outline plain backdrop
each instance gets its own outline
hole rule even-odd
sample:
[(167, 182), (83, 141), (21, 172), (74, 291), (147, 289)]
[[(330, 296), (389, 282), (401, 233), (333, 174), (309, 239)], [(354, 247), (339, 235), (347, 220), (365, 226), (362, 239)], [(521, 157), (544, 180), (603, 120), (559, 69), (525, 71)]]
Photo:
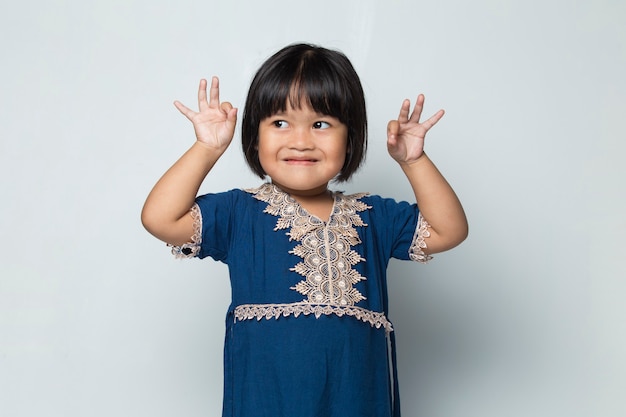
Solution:
[[(341, 50), (352, 59), (366, 91), (370, 125), (370, 144), (366, 165), (351, 182), (338, 187), (348, 192), (367, 191), (407, 201), (413, 197), (407, 181), (385, 150), (386, 121), (396, 117), (402, 100), (424, 92), (428, 116), (443, 107), (448, 113), (428, 135), (426, 150), (459, 194), (468, 215), (471, 231), (467, 242), (424, 266), (394, 261), (390, 267), (391, 318), (397, 331), (403, 415), (425, 417), (620, 417), (626, 415), (626, 288), (625, 247), (626, 61), (626, 2), (615, 0), (579, 1), (551, 0), (331, 1), (55, 0), (1, 1), (0, 18), (0, 411), (1, 417), (220, 416), (224, 319), (230, 293), (226, 266), (209, 260), (175, 261), (164, 244), (145, 233), (138, 218), (144, 200), (156, 180), (195, 141), (191, 124), (171, 105), (176, 98), (194, 108), (199, 78), (220, 75), (223, 98), (241, 107), (254, 70), (272, 53), (290, 43), (306, 41)], [(232, 145), (201, 188), (204, 192), (259, 185), (243, 163), (238, 131)]]

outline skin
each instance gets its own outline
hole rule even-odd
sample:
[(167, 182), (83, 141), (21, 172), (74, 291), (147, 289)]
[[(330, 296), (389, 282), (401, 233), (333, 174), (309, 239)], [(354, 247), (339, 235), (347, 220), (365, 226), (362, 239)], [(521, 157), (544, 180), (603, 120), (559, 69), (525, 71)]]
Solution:
[(431, 226), (430, 237), (426, 238), (427, 247), (423, 252), (430, 254), (441, 252), (455, 247), (467, 237), (468, 231), (467, 220), (459, 200), (451, 187), (424, 151), (425, 134), (444, 116), (444, 111), (440, 110), (424, 122), (420, 122), (425, 98), (421, 93), (417, 99), (413, 110), (409, 115), (410, 103), (408, 99), (403, 101), (398, 118), (389, 122), (387, 130), (387, 146), (389, 154), (399, 164), (410, 183), (422, 215)]
[(329, 183), (341, 171), (346, 157), (348, 128), (336, 118), (316, 113), (304, 100), (298, 108), (287, 107), (285, 111), (276, 114), (261, 121), (259, 127), (259, 135), (258, 152), (261, 165), (274, 184), (292, 196), (310, 213), (326, 221), (332, 209), (333, 199), (327, 188)]
[[(259, 155), (262, 166), (274, 183), (297, 200), (306, 211), (326, 221), (332, 208), (332, 198), (327, 185), (340, 171), (346, 154), (347, 128), (336, 119), (315, 113), (308, 105), (301, 104), (297, 109), (289, 107), (284, 112), (262, 120), (259, 127)], [(142, 212), (142, 221), (146, 229), (156, 237), (173, 245), (181, 245), (190, 241), (194, 229), (190, 211), (203, 180), (232, 141), (237, 119), (237, 109), (227, 102), (219, 102), (219, 79), (213, 76), (207, 100), (207, 80), (201, 80), (198, 92), (198, 112), (192, 110), (178, 101), (174, 103), (177, 109), (193, 123), (197, 141), (160, 179), (149, 194)], [(431, 227), (424, 253), (431, 254), (450, 249), (464, 240), (468, 232), (467, 221), (461, 205), (453, 190), (423, 150), (425, 135), (443, 116), (443, 109), (424, 122), (420, 122), (425, 96), (419, 95), (412, 113), (409, 100), (403, 100), (398, 119), (389, 122), (387, 132), (387, 147), (390, 155), (400, 166), (410, 182), (422, 214)]]

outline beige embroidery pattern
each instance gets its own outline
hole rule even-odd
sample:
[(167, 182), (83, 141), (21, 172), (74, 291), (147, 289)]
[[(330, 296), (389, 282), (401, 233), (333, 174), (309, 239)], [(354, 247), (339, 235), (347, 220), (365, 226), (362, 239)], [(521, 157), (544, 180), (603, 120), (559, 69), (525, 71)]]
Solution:
[(428, 229), (431, 227), (425, 219), (423, 218), (420, 212), (418, 218), (418, 223), (409, 251), (409, 256), (411, 260), (422, 263), (427, 263), (433, 257), (424, 253), (423, 249), (428, 248), (424, 238), (430, 237), (430, 232)]
[(171, 251), (176, 258), (194, 258), (199, 252), (202, 239), (202, 216), (198, 205), (194, 204), (190, 211), (193, 221), (193, 233), (190, 243), (186, 243), (180, 246), (168, 245), (172, 248)]
[(351, 316), (376, 328), (383, 328), (388, 332), (394, 331), (392, 326), (383, 313), (374, 312), (369, 310), (354, 306), (346, 307), (327, 305), (318, 305), (305, 302), (300, 303), (282, 304), (255, 304), (241, 305), (235, 308), (234, 314), (235, 320), (242, 321), (247, 320), (278, 319), (282, 317), (305, 315), (313, 315), (317, 318), (323, 315)]
[(275, 230), (290, 229), (286, 234), (292, 239), (301, 242), (291, 252), (304, 260), (291, 269), (306, 278), (291, 288), (307, 298), (302, 301), (314, 304), (328, 304), (334, 306), (352, 306), (366, 298), (353, 285), (366, 279), (352, 267), (364, 259), (350, 247), (362, 242), (353, 226), (367, 226), (357, 213), (370, 207), (358, 200), (367, 194), (362, 193), (348, 196), (337, 194), (331, 215), (327, 224), (304, 210), (294, 199), (271, 184), (265, 184), (255, 190), (250, 190), (256, 199), (269, 203), (264, 212), (278, 217)]
[[(366, 279), (351, 267), (365, 260), (350, 247), (362, 243), (354, 226), (367, 226), (358, 213), (371, 207), (358, 200), (368, 194), (362, 193), (345, 196), (341, 194), (336, 194), (332, 213), (327, 224), (307, 212), (290, 196), (271, 184), (265, 184), (258, 188), (246, 190), (255, 198), (268, 204), (264, 212), (278, 217), (274, 231), (289, 229), (286, 233), (290, 239), (300, 242), (291, 252), (303, 259), (291, 270), (303, 276), (304, 280), (290, 288), (307, 297), (302, 302), (286, 304), (249, 304), (237, 306), (234, 311), (235, 319), (239, 321), (248, 320), (277, 319), (281, 317), (305, 315), (314, 315), (317, 319), (322, 315), (351, 316), (376, 328), (383, 328), (388, 332), (394, 331), (392, 326), (383, 313), (371, 311), (354, 305), (365, 298), (353, 285)], [(195, 203), (190, 212), (193, 219), (193, 234), (190, 242), (180, 246), (172, 246), (172, 253), (178, 258), (193, 258), (199, 253), (202, 239), (202, 219), (199, 206)], [(430, 236), (430, 226), (420, 213), (418, 219), (418, 223), (409, 252), (410, 260), (425, 263), (433, 258), (422, 250), (427, 247), (425, 239)]]

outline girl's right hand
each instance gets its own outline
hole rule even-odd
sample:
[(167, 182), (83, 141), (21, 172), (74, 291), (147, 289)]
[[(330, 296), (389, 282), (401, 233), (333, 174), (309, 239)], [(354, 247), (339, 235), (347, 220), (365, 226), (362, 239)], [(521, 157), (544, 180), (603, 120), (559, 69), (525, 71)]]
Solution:
[(210, 147), (223, 151), (228, 147), (234, 135), (237, 117), (237, 108), (233, 108), (232, 104), (228, 102), (219, 103), (219, 79), (213, 76), (211, 84), (209, 96), (209, 100), (207, 102), (207, 80), (201, 79), (198, 92), (198, 101), (199, 111), (195, 112), (178, 101), (174, 102), (175, 107), (186, 117), (193, 123), (196, 136), (198, 141)]

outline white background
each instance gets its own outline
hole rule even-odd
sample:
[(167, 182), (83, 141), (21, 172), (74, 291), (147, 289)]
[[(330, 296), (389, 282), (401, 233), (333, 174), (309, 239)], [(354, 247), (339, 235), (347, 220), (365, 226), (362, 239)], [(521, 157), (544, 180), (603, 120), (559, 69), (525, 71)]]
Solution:
[[(626, 328), (624, 242), (626, 123), (626, 2), (613, 0), (579, 2), (551, 0), (331, 1), (39, 0), (1, 3), (0, 10), (0, 176), (0, 415), (9, 417), (54, 416), (217, 416), (221, 413), (223, 318), (230, 298), (226, 266), (207, 260), (178, 261), (169, 256), (167, 248), (144, 231), (138, 217), (145, 197), (156, 180), (194, 141), (192, 126), (171, 105), (176, 98), (193, 107), (199, 78), (220, 75), (223, 98), (241, 107), (254, 70), (272, 53), (291, 42), (308, 41), (344, 51), (352, 59), (366, 90), (371, 134), (367, 164), (352, 182), (340, 187), (349, 192), (368, 191), (400, 199), (413, 198), (406, 179), (385, 151), (385, 125), (397, 113), (402, 99), (426, 93), (426, 114), (445, 107), (447, 115), (427, 136), (427, 151), (456, 190), (470, 219), (470, 238), (457, 249), (439, 256), (427, 266), (396, 262), (390, 266), (391, 316), (397, 330), (403, 411), (406, 416), (451, 417), (616, 417), (626, 415)], [(243, 163), (238, 138), (203, 185), (203, 192), (258, 185)]]

